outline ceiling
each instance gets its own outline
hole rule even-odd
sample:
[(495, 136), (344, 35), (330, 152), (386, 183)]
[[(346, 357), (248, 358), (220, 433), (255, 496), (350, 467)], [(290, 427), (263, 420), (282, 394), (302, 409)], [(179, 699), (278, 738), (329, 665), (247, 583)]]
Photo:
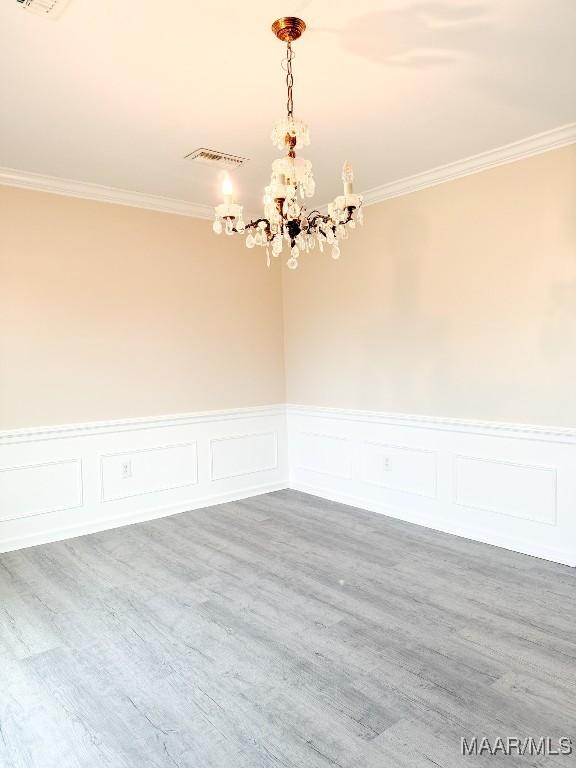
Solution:
[(361, 191), (510, 143), (576, 121), (576, 1), (562, 0), (295, 0), (291, 3), (266, 0), (203, 3), (186, 0), (72, 0), (59, 19), (52, 20), (24, 12), (16, 0), (3, 0), (0, 6), (0, 166), (212, 205), (219, 202), (219, 170), (186, 162), (183, 156), (201, 146), (251, 158), (249, 163), (232, 174), (239, 199), (255, 214), (276, 152), (270, 140), (270, 128), (285, 112), (286, 93), (281, 63), (285, 48), (270, 32), (270, 23), (280, 15), (301, 15), (309, 28), (295, 45), (295, 114), (310, 124), (312, 144), (302, 153), (314, 162), (318, 203), (324, 203), (339, 193), (342, 161), (351, 159)]

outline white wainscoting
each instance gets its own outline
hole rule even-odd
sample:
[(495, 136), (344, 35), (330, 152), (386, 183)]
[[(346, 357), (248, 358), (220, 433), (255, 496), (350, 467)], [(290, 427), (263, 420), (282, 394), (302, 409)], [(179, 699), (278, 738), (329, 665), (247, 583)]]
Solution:
[(288, 406), (288, 428), (290, 487), (327, 498), (378, 512), (436, 529), (570, 565), (576, 566), (576, 432), (571, 430), (485, 423), (311, 407)]
[(290, 487), (436, 529), (567, 564), (576, 566), (576, 435), (575, 431), (298, 406), (276, 406), (59, 427), (0, 432), (0, 551), (8, 551)]
[(285, 406), (275, 406), (143, 419), (0, 432), (0, 552), (57, 540), (258, 494), (287, 487), (288, 474)]

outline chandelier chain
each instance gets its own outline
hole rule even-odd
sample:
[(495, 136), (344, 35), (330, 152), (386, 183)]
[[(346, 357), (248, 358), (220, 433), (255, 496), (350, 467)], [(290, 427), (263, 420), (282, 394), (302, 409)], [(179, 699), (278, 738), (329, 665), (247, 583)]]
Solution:
[(292, 65), (293, 53), (290, 40), (287, 44), (287, 57), (286, 55), (287, 68), (286, 82), (287, 88), (287, 114), (289, 118), (293, 118), (293, 86), (294, 80), (292, 70)]

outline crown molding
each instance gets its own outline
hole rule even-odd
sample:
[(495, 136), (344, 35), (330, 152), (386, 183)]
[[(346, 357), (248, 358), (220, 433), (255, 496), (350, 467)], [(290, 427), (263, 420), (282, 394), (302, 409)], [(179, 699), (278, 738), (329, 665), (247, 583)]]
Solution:
[(211, 206), (175, 199), (84, 182), (43, 175), (35, 173), (0, 167), (0, 185), (5, 185), (79, 198), (152, 210), (197, 218), (210, 219), (213, 215), (213, 210)]
[(417, 174), (378, 186), (363, 192), (364, 205), (371, 205), (387, 199), (407, 194), (501, 165), (519, 160), (576, 142), (576, 122), (528, 137), (519, 141)]
[[(504, 146), (363, 191), (364, 205), (371, 205), (387, 199), (407, 194), (465, 176), (571, 144), (576, 142), (576, 123), (571, 123), (521, 140)], [(90, 183), (66, 179), (13, 169), (0, 167), (0, 184), (109, 203), (141, 208), (203, 219), (210, 219), (214, 216), (212, 206)], [(319, 209), (326, 210), (326, 205)]]

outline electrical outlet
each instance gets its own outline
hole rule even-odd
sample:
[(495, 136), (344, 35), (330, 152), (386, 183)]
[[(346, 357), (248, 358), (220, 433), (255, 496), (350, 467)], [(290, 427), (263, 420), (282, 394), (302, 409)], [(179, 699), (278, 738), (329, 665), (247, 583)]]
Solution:
[(131, 461), (130, 460), (121, 463), (121, 475), (122, 479), (127, 479), (132, 477), (132, 472)]
[(389, 472), (391, 470), (391, 466), (390, 457), (386, 456), (383, 460), (383, 468), (385, 472)]

